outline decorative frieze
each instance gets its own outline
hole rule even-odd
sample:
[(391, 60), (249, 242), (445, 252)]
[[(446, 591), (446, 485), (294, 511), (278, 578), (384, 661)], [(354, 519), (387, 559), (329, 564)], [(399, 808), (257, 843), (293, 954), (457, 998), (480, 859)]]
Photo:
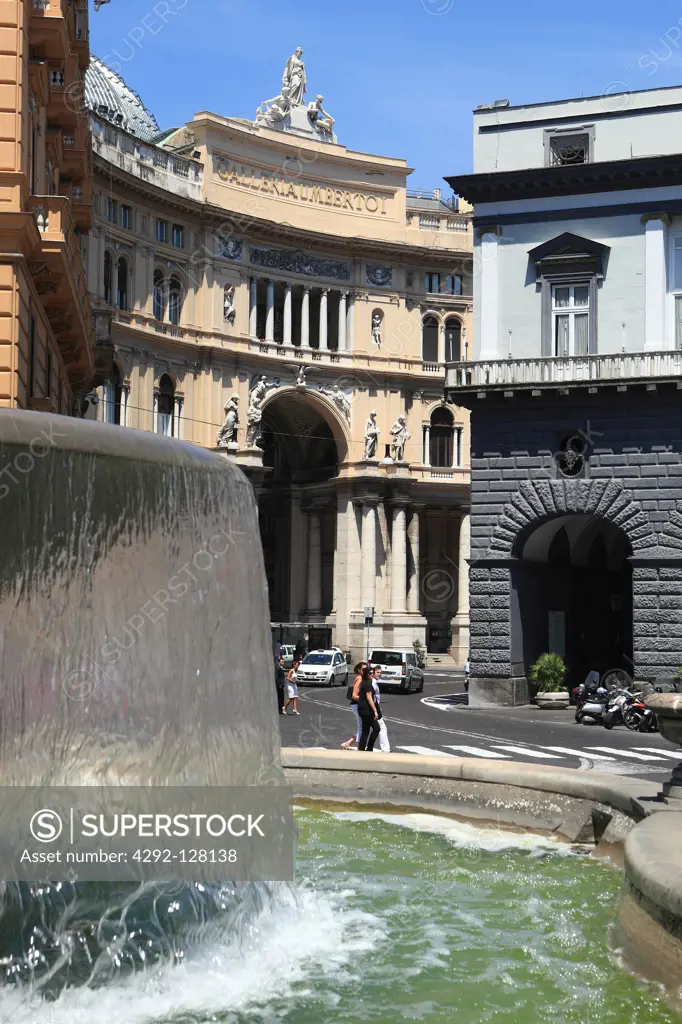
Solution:
[(275, 269), (297, 274), (346, 281), (350, 281), (350, 265), (346, 262), (311, 256), (300, 250), (264, 249), (251, 246), (250, 253), (250, 260), (252, 264), (270, 269)]
[(366, 264), (366, 278), (368, 283), (377, 287), (392, 287), (392, 268), (389, 266)]
[(220, 257), (234, 261), (242, 261), (243, 243), (241, 239), (227, 238), (218, 238), (218, 254)]

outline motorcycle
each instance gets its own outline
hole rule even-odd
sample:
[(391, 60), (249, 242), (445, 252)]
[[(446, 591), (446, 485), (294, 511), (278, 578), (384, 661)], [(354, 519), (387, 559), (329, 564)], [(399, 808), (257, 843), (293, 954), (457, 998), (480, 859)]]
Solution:
[(580, 723), (586, 718), (590, 718), (596, 722), (602, 722), (606, 708), (609, 703), (609, 694), (605, 687), (590, 684), (582, 684), (573, 691), (578, 704), (575, 714), (575, 723)]
[(642, 699), (641, 695), (638, 694), (624, 707), (622, 712), (623, 722), (629, 730), (643, 732), (658, 732), (658, 726), (655, 713), (650, 709), (646, 705)]
[(615, 725), (624, 723), (624, 712), (629, 705), (631, 701), (635, 699), (633, 694), (628, 689), (623, 689), (612, 694), (603, 716), (603, 724), (606, 729), (611, 730)]

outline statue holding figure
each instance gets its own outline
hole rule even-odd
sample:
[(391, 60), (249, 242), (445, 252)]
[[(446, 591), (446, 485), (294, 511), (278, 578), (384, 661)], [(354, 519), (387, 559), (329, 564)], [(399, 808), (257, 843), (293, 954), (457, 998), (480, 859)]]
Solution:
[(390, 432), (392, 436), (391, 447), (391, 456), (396, 462), (400, 462), (404, 461), (404, 451), (406, 443), (411, 437), (410, 433), (406, 430), (406, 418), (404, 414), (400, 414), (395, 424), (391, 427)]
[(262, 406), (268, 387), (267, 381), (265, 376), (261, 375), (249, 394), (249, 404), (247, 412), (247, 423), (246, 446), (251, 448), (257, 447), (261, 436)]
[(234, 325), (236, 314), (236, 309), (234, 305), (235, 285), (226, 286), (224, 290), (224, 321)]
[(378, 346), (381, 346), (381, 313), (375, 312), (372, 318), (372, 342)]
[(363, 461), (375, 459), (377, 453), (379, 433), (380, 433), (376, 423), (377, 411), (372, 409), (366, 422), (365, 433), (365, 447), (362, 459)]
[(307, 87), (307, 81), (304, 62), (302, 60), (303, 50), (299, 46), (293, 55), (287, 60), (282, 79), (282, 93), (287, 95), (292, 106), (302, 105)]
[(217, 437), (217, 447), (227, 447), (235, 441), (239, 420), (238, 411), (239, 395), (235, 393), (224, 406), (225, 418)]
[(308, 105), (308, 117), (312, 124), (320, 131), (326, 134), (333, 134), (334, 119), (324, 109), (322, 105), (324, 97), (318, 94), (315, 101), (311, 101)]

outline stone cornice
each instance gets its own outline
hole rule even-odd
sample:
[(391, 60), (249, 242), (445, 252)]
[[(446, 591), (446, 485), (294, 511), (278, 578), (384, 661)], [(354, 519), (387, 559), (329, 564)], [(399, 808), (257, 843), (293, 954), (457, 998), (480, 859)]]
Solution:
[(455, 192), (473, 204), (525, 199), (539, 199), (547, 197), (653, 188), (682, 184), (682, 156), (673, 155), (640, 158), (556, 167), (544, 167), (446, 177), (445, 179)]

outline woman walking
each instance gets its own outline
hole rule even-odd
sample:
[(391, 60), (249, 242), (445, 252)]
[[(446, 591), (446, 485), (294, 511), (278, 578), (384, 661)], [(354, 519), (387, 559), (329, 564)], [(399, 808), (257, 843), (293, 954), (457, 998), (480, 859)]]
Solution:
[(374, 694), (373, 682), (369, 670), (366, 666), (362, 672), (362, 678), (359, 689), (358, 698), (358, 713), (362, 724), (362, 728), (358, 747), (359, 751), (372, 751), (380, 731), (379, 724), (379, 716)]
[(287, 709), (292, 702), (293, 704), (293, 714), (299, 715), (298, 706), (298, 688), (296, 680), (296, 671), (301, 663), (298, 660), (294, 660), (292, 667), (287, 674), (287, 694), (288, 698), (284, 706), (284, 714), (288, 713)]
[(360, 685), (362, 681), (362, 671), (366, 666), (366, 662), (360, 662), (355, 665), (354, 670), (355, 675), (353, 683), (348, 690), (348, 698), (351, 703), (351, 709), (355, 717), (356, 723), (356, 732), (347, 740), (340, 744), (341, 748), (348, 751), (354, 743), (359, 744), (362, 727), (358, 712), (358, 706)]
[(379, 685), (382, 673), (382, 667), (377, 665), (372, 670), (372, 681), (376, 706), (379, 718), (378, 722), (380, 731), (379, 736), (379, 747), (382, 752), (390, 752), (390, 744), (388, 736), (387, 729), (380, 705), (381, 698)]

